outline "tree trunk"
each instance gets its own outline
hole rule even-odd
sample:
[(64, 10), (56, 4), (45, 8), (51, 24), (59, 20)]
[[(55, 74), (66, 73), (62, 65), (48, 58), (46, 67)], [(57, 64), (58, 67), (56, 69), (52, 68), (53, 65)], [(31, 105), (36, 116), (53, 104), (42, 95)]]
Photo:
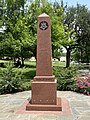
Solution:
[(82, 64), (83, 59), (82, 61), (83, 51), (81, 47), (80, 52), (80, 61)]
[(13, 57), (14, 65), (16, 61), (15, 58), (16, 57)]
[(22, 68), (24, 65), (24, 59), (25, 58), (21, 57), (22, 64)]
[(88, 66), (89, 64), (89, 58), (88, 49), (86, 52), (86, 59), (87, 61), (86, 62)]
[(71, 51), (70, 47), (65, 50), (67, 50), (66, 57), (66, 67), (67, 69), (70, 65), (70, 55)]

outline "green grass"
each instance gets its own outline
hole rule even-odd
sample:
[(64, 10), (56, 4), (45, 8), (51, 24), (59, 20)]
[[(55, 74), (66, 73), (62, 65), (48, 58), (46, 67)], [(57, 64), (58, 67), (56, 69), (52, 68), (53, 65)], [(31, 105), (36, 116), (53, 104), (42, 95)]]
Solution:
[(25, 61), (25, 66), (31, 68), (36, 68), (36, 62), (32, 61)]
[(55, 61), (57, 62), (53, 62), (52, 65), (53, 66), (65, 67), (65, 64), (67, 63), (63, 62)]
[(10, 61), (11, 60), (7, 61), (9, 60), (0, 60), (0, 63), (3, 63), (1, 62), (6, 63)]

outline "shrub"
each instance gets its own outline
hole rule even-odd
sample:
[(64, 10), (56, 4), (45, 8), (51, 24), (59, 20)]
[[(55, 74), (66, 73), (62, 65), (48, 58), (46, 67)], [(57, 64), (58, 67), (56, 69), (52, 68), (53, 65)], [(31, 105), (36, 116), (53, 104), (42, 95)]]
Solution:
[(1, 62), (0, 65), (0, 67), (3, 67), (4, 69), (5, 66), (3, 62)]
[(12, 93), (17, 92), (22, 90), (20, 81), (22, 78), (22, 73), (20, 72), (15, 72), (13, 68), (13, 64), (12, 63), (8, 63), (8, 64), (4, 70), (1, 70), (0, 84), (0, 94), (8, 93)]
[(76, 74), (77, 68), (72, 67), (74, 68), (63, 68), (59, 67), (55, 67), (53, 68), (54, 72), (54, 73), (58, 83), (57, 84), (57, 89), (60, 90), (71, 90), (72, 86), (75, 84), (75, 80), (73, 78)]

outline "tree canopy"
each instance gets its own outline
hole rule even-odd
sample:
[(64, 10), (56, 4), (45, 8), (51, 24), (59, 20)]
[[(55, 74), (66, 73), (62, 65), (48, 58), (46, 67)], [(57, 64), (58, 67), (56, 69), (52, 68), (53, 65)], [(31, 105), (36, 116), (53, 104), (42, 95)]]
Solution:
[(0, 58), (6, 56), (10, 57), (15, 60), (15, 58), (21, 58), (22, 62), (22, 65), (24, 65), (24, 60), (33, 56), (37, 57), (36, 56), (36, 50), (37, 30), (37, 16), (45, 12), (45, 13), (49, 15), (51, 20), (51, 33), (52, 45), (53, 57), (55, 57), (59, 55), (57, 53), (61, 46), (65, 47), (67, 51), (66, 56), (66, 67), (69, 67), (70, 63), (70, 58), (72, 49), (76, 54), (77, 50), (75, 49), (79, 49), (80, 53), (80, 58), (83, 63), (85, 59), (88, 64), (90, 60), (89, 51), (90, 53), (90, 47), (89, 49), (90, 43), (90, 34), (90, 12), (87, 8), (87, 7), (82, 5), (81, 7), (78, 3), (76, 7), (69, 7), (65, 4), (64, 4), (63, 0), (60, 3), (56, 1), (53, 3), (49, 2), (46, 0), (30, 0), (32, 1), (24, 0), (1, 0), (0, 3)]

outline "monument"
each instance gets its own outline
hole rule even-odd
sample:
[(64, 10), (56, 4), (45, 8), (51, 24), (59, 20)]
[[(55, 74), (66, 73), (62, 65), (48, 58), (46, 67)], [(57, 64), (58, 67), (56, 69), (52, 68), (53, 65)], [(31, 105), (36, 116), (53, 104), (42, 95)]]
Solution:
[(32, 84), (31, 99), (27, 105), (26, 108), (26, 110), (33, 111), (31, 110), (38, 111), (61, 111), (62, 109), (61, 103), (61, 99), (59, 98), (57, 98), (57, 82), (54, 77), (52, 71), (52, 57), (51, 40), (51, 36), (50, 21), (50, 17), (46, 14), (44, 13), (39, 16), (38, 17), (38, 22), (37, 39), (37, 53), (36, 70), (36, 75), (33, 80)]

